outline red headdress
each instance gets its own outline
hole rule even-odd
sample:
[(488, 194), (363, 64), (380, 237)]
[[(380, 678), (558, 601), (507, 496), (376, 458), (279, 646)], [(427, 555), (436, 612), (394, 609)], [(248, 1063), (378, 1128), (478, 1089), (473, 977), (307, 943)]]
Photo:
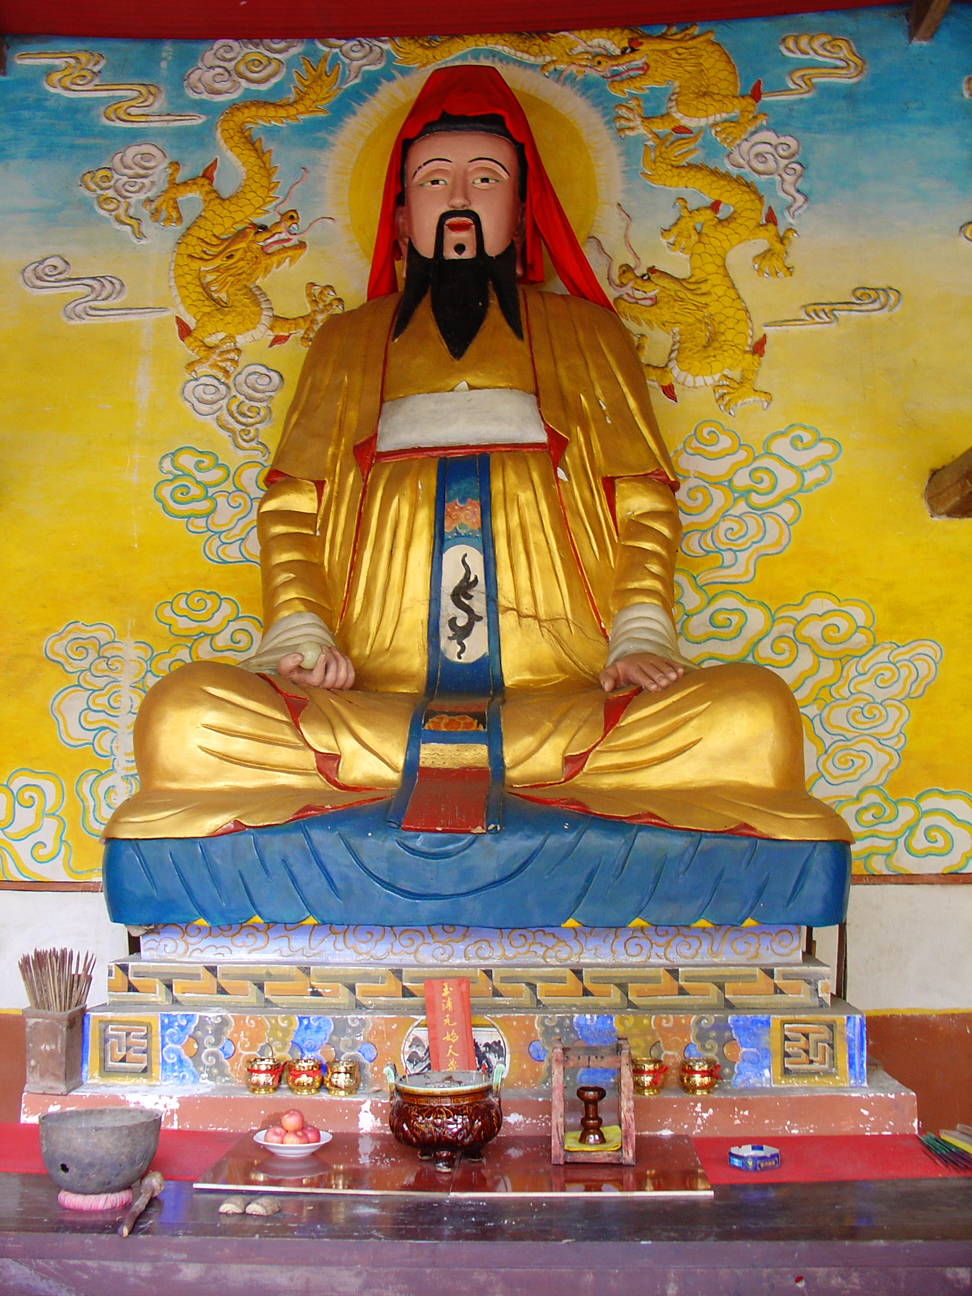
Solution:
[(368, 290), (368, 300), (397, 291), (394, 261), (399, 252), (395, 226), (395, 208), (400, 186), (403, 141), (414, 139), (423, 127), (446, 113), (456, 116), (501, 115), (511, 136), (524, 148), (527, 164), (527, 182), (525, 206), (524, 281), (533, 283), (544, 282), (542, 243), (546, 246), (555, 269), (568, 292), (610, 309), (610, 304), (580, 246), (547, 175), (523, 109), (501, 74), (493, 66), (462, 65), (435, 70), (425, 83), (395, 141), (387, 170)]

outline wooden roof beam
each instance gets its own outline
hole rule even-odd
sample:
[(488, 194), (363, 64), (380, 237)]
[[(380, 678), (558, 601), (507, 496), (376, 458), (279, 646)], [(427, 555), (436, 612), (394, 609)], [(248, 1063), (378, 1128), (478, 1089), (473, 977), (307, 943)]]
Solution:
[(972, 449), (969, 449), (946, 466), (933, 472), (926, 485), (925, 498), (929, 512), (934, 518), (972, 518)]
[(908, 15), (909, 42), (927, 42), (931, 40), (938, 28), (950, 4), (950, 0), (913, 0)]

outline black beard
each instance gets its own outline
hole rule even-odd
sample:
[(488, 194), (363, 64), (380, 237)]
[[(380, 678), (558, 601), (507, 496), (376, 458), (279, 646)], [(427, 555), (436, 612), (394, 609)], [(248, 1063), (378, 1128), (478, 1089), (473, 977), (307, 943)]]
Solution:
[[(425, 295), (430, 291), (430, 305), (437, 328), (453, 359), (461, 359), (481, 328), (488, 312), (490, 284), (494, 288), (503, 317), (518, 339), (524, 339), (516, 279), (516, 249), (513, 242), (495, 258), (484, 253), (479, 213), (446, 211), (439, 217), (433, 258), (425, 258), (410, 241), (407, 252), (405, 283), (393, 334), (396, 339), (404, 332)], [(444, 259), (443, 252), (445, 221), (458, 215), (469, 218), (475, 226), (476, 254), (473, 258)]]

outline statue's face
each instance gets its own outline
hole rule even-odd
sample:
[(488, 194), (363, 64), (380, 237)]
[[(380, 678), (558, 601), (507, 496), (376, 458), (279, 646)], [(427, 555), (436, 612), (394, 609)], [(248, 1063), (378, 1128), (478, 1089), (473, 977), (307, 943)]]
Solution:
[(438, 221), (443, 212), (455, 212), (445, 223), (443, 250), (445, 259), (468, 259), (476, 256), (475, 226), (463, 213), (475, 209), (481, 221), (485, 254), (496, 257), (521, 236), (523, 205), (519, 197), (517, 150), (511, 142), (501, 137), (481, 132), (443, 132), (422, 137), (409, 148), (405, 165), (404, 203), (398, 210), (398, 235), (405, 251), (409, 240), (424, 257), (433, 257)]

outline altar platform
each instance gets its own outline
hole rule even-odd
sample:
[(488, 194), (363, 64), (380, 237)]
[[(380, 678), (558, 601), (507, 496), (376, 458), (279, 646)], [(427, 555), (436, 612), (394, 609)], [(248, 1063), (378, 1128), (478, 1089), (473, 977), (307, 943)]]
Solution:
[[(626, 1037), (633, 1055), (661, 1058), (669, 1068), (660, 1094), (638, 1100), (638, 1129), (672, 1134), (903, 1133), (916, 1129), (915, 1096), (879, 1072), (868, 1074), (864, 1017), (856, 1008), (832, 996), (830, 968), (805, 952), (806, 932), (799, 925), (700, 925), (544, 928), (396, 927), (295, 924), (162, 925), (141, 933), (140, 952), (109, 966), (106, 1003), (90, 1008), (85, 1017), (81, 1090), (57, 1099), (58, 1106), (103, 1102), (154, 1105), (173, 1128), (245, 1130), (292, 1103), (285, 1087), (267, 1100), (246, 1093), (246, 1062), (255, 1055), (354, 1060), (362, 1081), (355, 1098), (316, 1097), (326, 1128), (366, 1131), (384, 1126), (387, 1100), (386, 1067), (413, 1074), (430, 1066), (423, 983), (443, 977), (468, 978), (477, 1066), (504, 1068), (503, 1095), (508, 1120), (524, 1135), (549, 1129), (550, 1052), (554, 1039), (598, 1049)], [(717, 1090), (701, 1100), (682, 1093), (677, 1075), (683, 1057), (709, 1057), (721, 1067)], [(24, 1094), (21, 1116), (33, 1121), (53, 1100), (40, 1094)]]

